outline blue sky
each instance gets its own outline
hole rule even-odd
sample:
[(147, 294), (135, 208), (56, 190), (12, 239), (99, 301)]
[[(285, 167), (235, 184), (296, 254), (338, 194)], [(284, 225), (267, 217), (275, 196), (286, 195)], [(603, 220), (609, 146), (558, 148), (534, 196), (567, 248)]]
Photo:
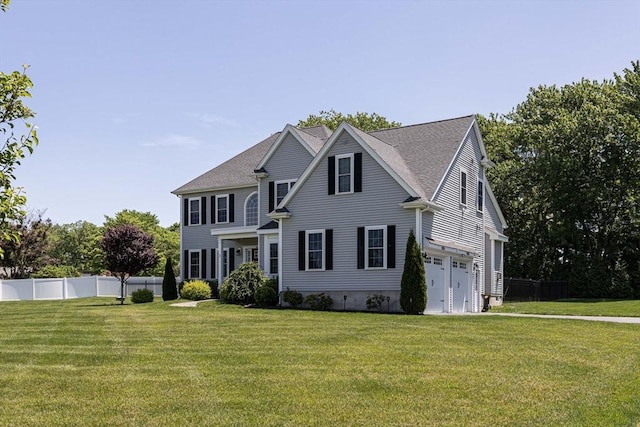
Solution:
[(28, 72), (35, 85), (28, 105), (35, 111), (41, 145), (17, 170), (17, 184), (25, 188), (30, 210), (46, 210), (45, 216), (60, 224), (86, 220), (101, 226), (106, 216), (127, 208), (156, 214), (164, 227), (179, 220), (179, 200), (169, 192), (279, 130), (313, 113), (333, 108), (344, 113), (375, 112), (407, 125), (473, 114), (506, 113), (525, 99), (531, 86), (568, 84), (584, 78), (599, 80), (611, 78), (640, 57), (640, 1), (320, 1), (12, 0), (8, 13), (0, 14), (0, 71), (9, 72), (30, 64)]

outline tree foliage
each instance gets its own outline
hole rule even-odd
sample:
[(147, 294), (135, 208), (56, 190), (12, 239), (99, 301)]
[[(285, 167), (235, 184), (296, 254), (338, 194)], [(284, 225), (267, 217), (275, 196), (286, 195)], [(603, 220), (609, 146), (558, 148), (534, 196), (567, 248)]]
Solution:
[(349, 114), (345, 115), (332, 109), (328, 111), (320, 111), (318, 115), (311, 114), (305, 119), (299, 121), (297, 126), (302, 128), (323, 125), (327, 126), (329, 129), (334, 130), (344, 121), (361, 130), (367, 132), (382, 129), (397, 127), (401, 126), (401, 122), (389, 121), (387, 118), (376, 113), (371, 113), (357, 112), (354, 114)]
[(54, 224), (50, 231), (51, 245), (50, 252), (51, 256), (58, 264), (72, 266), (83, 273), (90, 274), (99, 274), (103, 268), (104, 264), (104, 255), (100, 246), (100, 242), (103, 233), (101, 228), (94, 224), (86, 221), (76, 221), (78, 222), (62, 225)]
[(487, 173), (510, 228), (510, 242), (505, 251), (505, 271), (506, 275), (546, 279), (570, 279), (573, 295), (589, 297), (617, 297), (640, 296), (640, 63), (636, 62), (615, 79), (601, 82), (585, 80), (561, 87), (541, 86), (531, 89), (527, 99), (508, 114), (500, 116), (479, 117), (479, 123), (488, 152), (497, 165)]
[(101, 245), (105, 255), (105, 261), (107, 269), (110, 270), (111, 274), (120, 279), (121, 283), (121, 302), (124, 303), (124, 288), (126, 280), (131, 276), (137, 274), (142, 271), (156, 266), (159, 260), (153, 246), (153, 236), (141, 230), (135, 226), (127, 224), (120, 224), (106, 229)]
[[(13, 186), (15, 179), (15, 168), (28, 153), (32, 153), (38, 142), (35, 126), (27, 122), (35, 114), (23, 103), (23, 99), (31, 96), (29, 91), (33, 84), (25, 72), (14, 71), (8, 74), (0, 71), (0, 138), (2, 145), (0, 152), (0, 241), (18, 241), (20, 236), (11, 225), (16, 220), (27, 213), (24, 209), (26, 198), (20, 189)], [(4, 10), (8, 3), (3, 3)]]
[(141, 212), (134, 210), (125, 209), (117, 213), (113, 218), (105, 215), (105, 221), (103, 227), (107, 229), (118, 224), (125, 224), (134, 225), (154, 237), (154, 247), (159, 257), (159, 261), (158, 265), (142, 273), (155, 276), (162, 276), (164, 273), (164, 268), (167, 258), (180, 259), (180, 239), (179, 224), (175, 223), (169, 227), (165, 228), (161, 226), (156, 215), (149, 212)]
[(36, 272), (41, 268), (52, 262), (49, 249), (49, 235), (52, 224), (49, 219), (43, 219), (43, 212), (32, 212), (27, 214), (22, 215), (7, 226), (9, 233), (22, 236), (19, 240), (7, 240), (0, 242), (0, 247), (5, 255), (0, 260), (0, 264), (4, 269), (4, 276), (11, 279), (15, 279), (28, 278), (32, 272)]
[(401, 281), (401, 290), (400, 301), (401, 307), (406, 314), (422, 314), (425, 310), (427, 301), (426, 286), (426, 281), (424, 263), (421, 252), (415, 237), (413, 230), (410, 230), (409, 236), (407, 241), (404, 268)]

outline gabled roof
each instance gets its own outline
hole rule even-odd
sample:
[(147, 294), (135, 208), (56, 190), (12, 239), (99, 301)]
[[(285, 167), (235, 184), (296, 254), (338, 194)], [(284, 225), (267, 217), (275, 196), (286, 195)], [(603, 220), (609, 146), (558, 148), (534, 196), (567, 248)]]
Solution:
[(171, 192), (178, 195), (207, 191), (215, 189), (246, 186), (257, 185), (253, 172), (255, 167), (275, 141), (280, 135), (280, 133), (276, 133), (227, 161), (212, 169)]
[(312, 157), (316, 155), (324, 143), (324, 141), (310, 133), (301, 130), (289, 124), (288, 123), (278, 137), (255, 167), (258, 170), (263, 169), (266, 164), (286, 138), (288, 135), (292, 135), (311, 155)]
[(441, 180), (444, 176), (475, 120), (475, 116), (471, 115), (458, 118), (396, 128), (374, 131), (369, 134), (393, 146), (404, 161), (415, 182), (419, 183), (420, 191), (429, 201), (433, 198)]

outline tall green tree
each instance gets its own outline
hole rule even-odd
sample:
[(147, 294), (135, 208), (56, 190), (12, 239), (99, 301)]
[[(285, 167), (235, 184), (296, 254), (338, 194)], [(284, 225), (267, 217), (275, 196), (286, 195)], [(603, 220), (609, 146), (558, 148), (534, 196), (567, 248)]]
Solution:
[(62, 265), (70, 266), (86, 274), (99, 274), (103, 268), (104, 264), (104, 255), (100, 247), (100, 242), (103, 232), (101, 228), (94, 224), (86, 221), (78, 221), (74, 223), (58, 225), (54, 224), (50, 231), (51, 246), (50, 250), (50, 254), (57, 264)]
[(550, 279), (570, 279), (573, 295), (596, 297), (621, 297), (640, 296), (640, 284), (638, 280), (640, 229), (640, 65), (636, 62), (614, 79), (601, 82), (585, 80), (561, 87), (541, 86), (531, 89), (527, 99), (507, 115), (481, 118), (479, 122), (489, 154), (493, 155), (498, 166), (488, 171), (488, 175), (510, 227), (510, 241), (505, 253), (505, 271), (506, 275)]
[(105, 216), (105, 221), (102, 228), (107, 229), (119, 224), (129, 224), (137, 227), (154, 237), (154, 247), (160, 258), (159, 264), (153, 268), (143, 271), (143, 274), (158, 276), (164, 275), (164, 268), (167, 258), (180, 259), (180, 239), (179, 224), (174, 224), (166, 228), (161, 226), (156, 215), (149, 212), (141, 212), (134, 210), (125, 209), (116, 213), (114, 217)]
[(318, 115), (311, 114), (305, 119), (298, 122), (298, 127), (310, 127), (324, 125), (333, 131), (344, 121), (365, 132), (402, 126), (400, 122), (390, 121), (387, 118), (376, 113), (371, 113), (357, 112), (354, 114), (344, 114), (340, 112), (336, 112), (333, 108), (328, 111), (320, 111)]
[(413, 230), (410, 230), (407, 242), (404, 266), (401, 282), (400, 304), (404, 312), (408, 314), (422, 314), (426, 308), (427, 298), (426, 279), (425, 274), (424, 261), (414, 234)]

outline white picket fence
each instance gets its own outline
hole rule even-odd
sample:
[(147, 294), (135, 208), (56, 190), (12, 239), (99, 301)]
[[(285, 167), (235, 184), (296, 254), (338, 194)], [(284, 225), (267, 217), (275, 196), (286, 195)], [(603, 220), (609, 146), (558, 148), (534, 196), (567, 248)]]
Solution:
[[(107, 276), (86, 276), (88, 277), (66, 278), (29, 279), (0, 280), (0, 301), (41, 300), (57, 300), (100, 296), (105, 297), (111, 296), (116, 297), (120, 296), (120, 282), (118, 278)], [(152, 290), (155, 296), (162, 296), (162, 277), (132, 277), (127, 280), (126, 292), (129, 297), (134, 290), (146, 288)]]

